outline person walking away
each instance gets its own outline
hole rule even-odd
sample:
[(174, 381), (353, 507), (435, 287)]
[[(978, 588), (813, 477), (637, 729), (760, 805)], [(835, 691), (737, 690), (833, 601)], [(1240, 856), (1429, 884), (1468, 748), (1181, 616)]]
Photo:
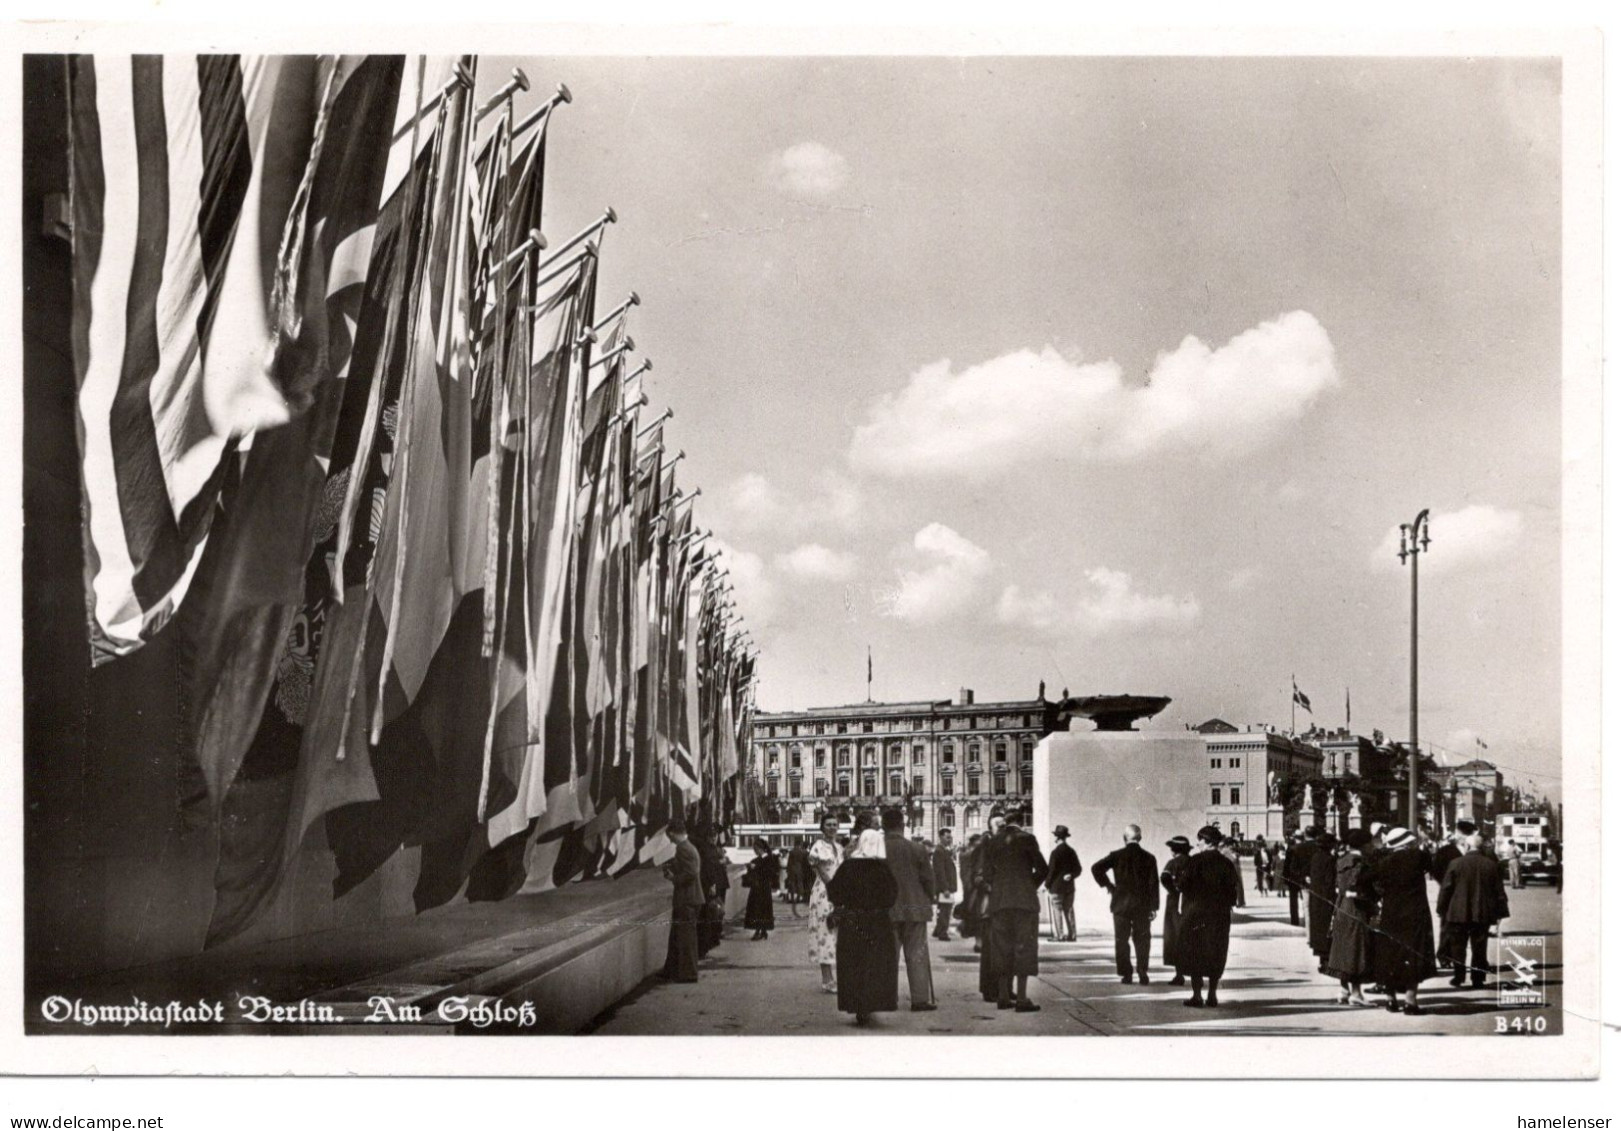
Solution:
[(1049, 910), (1052, 927), (1051, 936), (1054, 941), (1075, 941), (1077, 937), (1074, 909), (1075, 881), (1082, 871), (1078, 855), (1068, 843), (1070, 832), (1066, 826), (1059, 824), (1052, 832), (1057, 841), (1049, 860), (1049, 871), (1044, 885), (1049, 894)]
[(801, 917), (797, 906), (808, 901), (814, 876), (809, 853), (803, 841), (798, 841), (790, 850), (786, 866), (785, 886), (788, 892), (790, 907), (795, 918)]
[(921, 844), (907, 840), (904, 834), (904, 815), (900, 809), (887, 809), (882, 816), (886, 863), (894, 880), (897, 894), (889, 913), (900, 954), (904, 959), (912, 1011), (930, 1011), (936, 1009), (927, 939), (935, 892), (933, 866), (929, 853)]
[(1315, 852), (1315, 847), (1310, 838), (1317, 831), (1313, 828), (1304, 833), (1292, 834), (1285, 856), (1284, 879), (1289, 901), (1290, 921), (1292, 926), (1301, 926), (1299, 901), (1302, 889), (1309, 874), (1311, 857)]
[(1472, 988), (1484, 988), (1487, 978), (1487, 940), (1493, 927), (1509, 916), (1509, 902), (1498, 866), (1481, 852), (1482, 838), (1475, 833), (1464, 838), (1462, 855), (1451, 862), (1441, 882), (1436, 906), (1442, 933), (1437, 961), (1452, 966), (1451, 986), (1464, 986), (1466, 961)]
[(1505, 839), (1502, 857), (1507, 866), (1509, 886), (1516, 890), (1523, 889), (1522, 864), (1522, 852), (1518, 845), (1511, 839)]
[(807, 853), (813, 876), (808, 904), (809, 924), (809, 956), (811, 961), (819, 965), (824, 993), (836, 993), (836, 928), (832, 918), (833, 905), (830, 899), (827, 886), (841, 866), (844, 854), (838, 842), (839, 822), (835, 817), (824, 817), (821, 826), (821, 835)]
[(851, 849), (826, 888), (836, 914), (836, 955), (838, 1010), (855, 1015), (857, 1025), (868, 1026), (874, 1013), (896, 1011), (898, 996), (898, 961), (896, 935), (889, 914), (897, 899), (897, 885), (886, 861), (886, 839), (882, 832), (868, 827), (853, 837)]
[(1257, 839), (1254, 846), (1255, 891), (1262, 896), (1268, 893), (1268, 871), (1269, 867), (1264, 840)]
[(1325, 964), (1328, 973), (1339, 979), (1341, 987), (1339, 1002), (1343, 1005), (1365, 1006), (1374, 1004), (1364, 996), (1363, 987), (1371, 968), (1371, 924), (1377, 905), (1372, 879), (1372, 867), (1363, 853), (1373, 839), (1366, 830), (1358, 828), (1349, 830), (1345, 838), (1345, 850), (1336, 863), (1336, 888), (1338, 900), (1332, 922), (1330, 947)]
[[(1424, 1014), (1416, 999), (1421, 982), (1436, 975), (1434, 935), (1426, 887), (1427, 867), (1416, 836), (1405, 828), (1393, 827), (1385, 831), (1384, 851), (1373, 863), (1373, 887), (1379, 903), (1373, 938), (1372, 980), (1384, 987), (1388, 995), (1387, 1010), (1412, 1015)], [(1398, 995), (1405, 995), (1405, 1004), (1398, 1001)]]
[(1190, 855), (1178, 878), (1181, 919), (1178, 932), (1178, 974), (1192, 980), (1192, 994), (1183, 1004), (1193, 1007), (1217, 1007), (1219, 981), (1224, 972), (1229, 950), (1232, 908), (1236, 905), (1240, 883), (1231, 863), (1221, 855), (1219, 848), (1223, 835), (1218, 827), (1206, 826), (1197, 832), (1199, 848)]
[(766, 940), (770, 930), (774, 929), (774, 910), (773, 897), (779, 878), (779, 862), (765, 838), (761, 837), (754, 840), (755, 857), (746, 868), (741, 884), (749, 890), (745, 911), (744, 926), (754, 932), (750, 941)]
[[(988, 902), (988, 892), (983, 886), (981, 869), (984, 835), (976, 833), (970, 836), (967, 847), (959, 860), (959, 872), (964, 894), (957, 916), (961, 921), (960, 934), (974, 939), (973, 953), (982, 955), (984, 938), (988, 925), (984, 920), (983, 908)], [(992, 827), (999, 827), (1000, 816), (992, 816)]]
[(1435, 851), (1432, 857), (1431, 877), (1439, 884), (1444, 877), (1450, 864), (1464, 854), (1461, 845), (1464, 839), (1476, 831), (1475, 823), (1465, 820), (1461, 820), (1456, 823), (1453, 837)]
[(980, 955), (978, 987), (984, 1001), (995, 1003), (1000, 991), (1000, 973), (995, 964), (996, 952), (989, 946), (991, 937), (989, 859), (990, 842), (1003, 827), (1003, 818), (1000, 812), (993, 811), (988, 820), (988, 832), (981, 836), (973, 862), (972, 891), (965, 923), (971, 920), (975, 925), (975, 952)]
[(1244, 886), (1241, 866), (1237, 851), (1237, 840), (1230, 836), (1224, 837), (1219, 849), (1221, 853), (1231, 864), (1238, 879), (1238, 899), (1237, 906), (1243, 908), (1245, 904)]
[(1151, 939), (1151, 923), (1159, 909), (1159, 870), (1155, 858), (1141, 846), (1141, 827), (1130, 823), (1123, 832), (1124, 845), (1095, 863), (1090, 870), (1093, 879), (1110, 893), (1110, 909), (1113, 916), (1117, 973), (1126, 985), (1132, 981), (1131, 948), (1135, 946), (1137, 978), (1141, 984), (1147, 984)]
[(1310, 948), (1317, 959), (1319, 973), (1326, 973), (1326, 962), (1332, 939), (1332, 923), (1337, 903), (1336, 877), (1337, 873), (1336, 838), (1327, 832), (1321, 832), (1317, 840), (1316, 850), (1310, 859), (1307, 888), (1308, 898), (1308, 939)]
[(984, 851), (986, 880), (990, 894), (989, 907), (990, 933), (985, 952), (986, 961), (997, 975), (997, 1008), (1012, 1008), (1019, 1012), (1034, 1012), (1041, 1008), (1028, 997), (1028, 979), (1039, 972), (1038, 950), (1040, 905), (1039, 891), (1049, 869), (1036, 838), (1021, 827), (1016, 816), (1006, 816), (1000, 830), (990, 838)]
[(1179, 969), (1182, 916), (1179, 880), (1190, 859), (1191, 845), (1185, 836), (1178, 835), (1165, 842), (1171, 853), (1160, 876), (1160, 881), (1165, 893), (1162, 948), (1162, 963), (1176, 973), (1169, 984), (1177, 987), (1186, 984), (1184, 976)]
[(663, 875), (673, 883), (670, 932), (663, 976), (666, 980), (685, 983), (698, 982), (698, 920), (703, 901), (701, 878), (701, 860), (697, 849), (690, 843), (684, 822), (676, 820), (667, 825), (666, 834), (675, 845), (675, 855), (663, 869)]
[(956, 904), (958, 892), (958, 869), (952, 843), (954, 835), (950, 829), (942, 829), (939, 834), (939, 842), (930, 854), (937, 911), (933, 936), (940, 941), (949, 941), (952, 912)]

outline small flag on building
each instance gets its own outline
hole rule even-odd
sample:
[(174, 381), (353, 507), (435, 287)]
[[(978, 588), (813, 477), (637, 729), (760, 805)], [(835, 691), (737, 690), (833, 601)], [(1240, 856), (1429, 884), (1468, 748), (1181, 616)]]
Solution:
[(1300, 690), (1292, 677), (1293, 698), (1293, 702), (1308, 711), (1308, 713), (1312, 712), (1311, 704), (1307, 695)]

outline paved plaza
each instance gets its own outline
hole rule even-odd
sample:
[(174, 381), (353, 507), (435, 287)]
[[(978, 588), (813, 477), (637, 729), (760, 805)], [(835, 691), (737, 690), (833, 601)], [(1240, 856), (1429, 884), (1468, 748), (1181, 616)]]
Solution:
[[(752, 942), (740, 925), (732, 924), (723, 943), (700, 965), (700, 982), (681, 986), (653, 979), (596, 1021), (589, 1031), (611, 1035), (827, 1035), (849, 1033), (1012, 1035), (1235, 1035), (1484, 1034), (1494, 1031), (1498, 1019), (1546, 1016), (1548, 1033), (1560, 1027), (1560, 897), (1548, 887), (1509, 892), (1514, 916), (1504, 924), (1510, 945), (1520, 933), (1545, 936), (1544, 1007), (1499, 1008), (1495, 974), (1486, 990), (1454, 990), (1444, 977), (1427, 982), (1420, 999), (1428, 1014), (1414, 1018), (1337, 1004), (1338, 982), (1318, 974), (1302, 928), (1289, 925), (1286, 899), (1248, 892), (1249, 906), (1235, 911), (1231, 954), (1218, 1009), (1184, 1007), (1187, 989), (1168, 985), (1172, 973), (1157, 964), (1162, 945), (1156, 921), (1150, 985), (1123, 985), (1115, 971), (1112, 936), (1083, 928), (1077, 943), (1041, 942), (1041, 975), (1030, 982), (1030, 997), (1042, 1007), (1040, 1013), (1019, 1014), (981, 1001), (977, 986), (977, 961), (971, 940), (930, 941), (938, 1011), (910, 1012), (903, 969), (900, 975), (900, 1012), (879, 1015), (872, 1030), (855, 1030), (852, 1016), (837, 1012), (836, 999), (820, 990), (818, 969), (807, 960), (806, 919), (795, 919), (787, 904), (777, 904), (777, 928), (766, 941)], [(1101, 898), (1100, 893), (1083, 889), (1077, 898)]]

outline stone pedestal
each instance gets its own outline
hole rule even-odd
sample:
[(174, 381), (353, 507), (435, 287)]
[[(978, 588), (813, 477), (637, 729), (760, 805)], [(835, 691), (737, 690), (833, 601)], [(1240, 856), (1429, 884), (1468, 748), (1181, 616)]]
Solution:
[(1200, 736), (1183, 732), (1106, 732), (1091, 731), (1049, 734), (1037, 747), (1034, 755), (1033, 829), (1046, 853), (1055, 843), (1051, 833), (1057, 823), (1071, 830), (1071, 842), (1087, 872), (1077, 883), (1076, 912), (1078, 925), (1112, 930), (1107, 894), (1088, 875), (1092, 864), (1122, 844), (1122, 829), (1131, 822), (1142, 827), (1144, 846), (1162, 867), (1170, 852), (1164, 842), (1178, 834), (1192, 839), (1203, 822), (1209, 796), (1206, 746)]

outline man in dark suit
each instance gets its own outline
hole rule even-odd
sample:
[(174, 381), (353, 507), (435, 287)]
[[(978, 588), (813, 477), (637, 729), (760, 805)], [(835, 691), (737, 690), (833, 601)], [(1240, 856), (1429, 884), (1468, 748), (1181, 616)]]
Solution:
[(985, 957), (997, 977), (997, 1008), (1033, 1013), (1041, 1007), (1028, 998), (1028, 978), (1038, 973), (1038, 951), (1040, 906), (1039, 889), (1049, 870), (1036, 838), (1021, 827), (1017, 815), (1009, 815), (1001, 828), (983, 843), (981, 871), (989, 890), (990, 937), (987, 941)]
[(953, 835), (951, 829), (941, 829), (939, 835), (939, 841), (931, 855), (934, 895), (937, 902), (936, 920), (933, 936), (940, 941), (950, 941), (949, 928), (955, 895), (958, 885), (958, 869), (952, 845)]
[(1083, 872), (1077, 853), (1067, 842), (1070, 833), (1066, 826), (1058, 825), (1052, 832), (1057, 841), (1049, 860), (1049, 870), (1045, 884), (1049, 896), (1052, 924), (1051, 938), (1055, 941), (1075, 941), (1077, 937), (1074, 909), (1075, 879)]
[(882, 816), (886, 862), (896, 884), (896, 899), (889, 912), (899, 950), (904, 958), (912, 1011), (936, 1010), (927, 940), (928, 926), (932, 917), (934, 889), (933, 867), (928, 850), (904, 836), (904, 814), (898, 809), (887, 809)]
[(1466, 959), (1473, 988), (1484, 988), (1489, 968), (1487, 964), (1487, 940), (1493, 926), (1509, 914), (1508, 901), (1501, 872), (1495, 860), (1481, 853), (1482, 838), (1474, 834), (1464, 837), (1464, 854), (1451, 862), (1441, 882), (1436, 911), (1441, 924), (1441, 941), (1437, 957), (1441, 966), (1451, 964), (1453, 971), (1450, 985), (1460, 988), (1464, 984)]
[(1458, 843), (1476, 832), (1476, 824), (1467, 820), (1461, 820), (1456, 823), (1454, 836), (1436, 850), (1433, 856), (1431, 872), (1432, 878), (1438, 883), (1442, 881), (1451, 863), (1462, 857), (1463, 852)]
[(1291, 926), (1301, 926), (1301, 920), (1299, 903), (1302, 889), (1309, 879), (1311, 860), (1316, 851), (1315, 840), (1318, 831), (1313, 827), (1307, 829), (1304, 834), (1293, 834), (1284, 860), (1284, 879), (1288, 893)]
[(665, 833), (675, 844), (675, 857), (663, 868), (663, 875), (673, 883), (671, 921), (666, 963), (662, 974), (665, 979), (678, 982), (696, 982), (698, 978), (698, 919), (704, 900), (701, 878), (701, 860), (697, 849), (690, 843), (684, 822), (677, 820), (670, 823)]
[(1115, 954), (1117, 969), (1123, 983), (1132, 982), (1131, 947), (1135, 946), (1139, 982), (1147, 985), (1151, 935), (1151, 923), (1160, 906), (1159, 871), (1155, 857), (1140, 846), (1141, 828), (1134, 823), (1125, 828), (1123, 846), (1094, 864), (1090, 872), (1097, 883), (1110, 892), (1115, 934)]

